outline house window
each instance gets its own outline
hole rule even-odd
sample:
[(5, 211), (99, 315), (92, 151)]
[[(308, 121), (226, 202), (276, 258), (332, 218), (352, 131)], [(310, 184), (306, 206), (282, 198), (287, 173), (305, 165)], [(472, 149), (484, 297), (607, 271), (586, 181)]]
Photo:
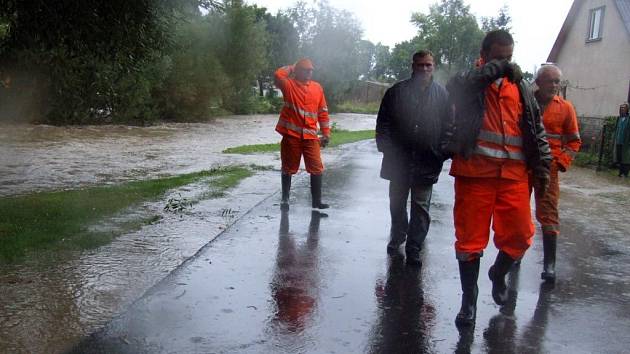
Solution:
[(588, 30), (587, 41), (594, 41), (601, 40), (602, 36), (603, 23), (604, 17), (604, 12), (605, 8), (603, 5), (602, 7), (591, 9), (589, 15), (589, 26)]

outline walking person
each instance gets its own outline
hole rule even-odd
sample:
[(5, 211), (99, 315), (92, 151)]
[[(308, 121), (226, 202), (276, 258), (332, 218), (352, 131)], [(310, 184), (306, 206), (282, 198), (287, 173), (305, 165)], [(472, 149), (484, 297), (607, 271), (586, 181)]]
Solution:
[(560, 191), (559, 187), (558, 172), (566, 172), (581, 146), (581, 141), (576, 113), (571, 103), (558, 96), (562, 74), (561, 70), (557, 66), (548, 64), (543, 66), (538, 70), (535, 81), (538, 88), (535, 93), (535, 97), (542, 111), (542, 118), (553, 159), (550, 165), (550, 182), (549, 186), (544, 194), (535, 192), (536, 218), (541, 225), (543, 236), (543, 247), (544, 251), (542, 279), (548, 282), (554, 282), (557, 239), (560, 233), (558, 207)]
[(614, 146), (614, 152), (613, 156), (614, 162), (618, 164), (619, 168), (619, 177), (628, 177), (630, 169), (630, 126), (629, 107), (628, 103), (623, 103), (619, 109), (619, 116), (617, 120), (614, 138), (615, 143)]
[[(318, 209), (327, 209), (329, 205), (322, 202), (322, 175), (325, 167), (322, 162), (320, 148), (326, 147), (329, 142), (331, 132), (327, 106), (323, 89), (320, 84), (312, 80), (312, 76), (314, 68), (311, 60), (305, 58), (300, 60), (294, 65), (283, 66), (275, 71), (275, 85), (282, 91), (284, 103), (275, 130), (283, 136), (281, 143), (282, 187), (281, 209), (289, 210), (289, 198), (292, 175), (297, 173), (303, 155), (306, 169), (310, 176), (312, 207)], [(318, 125), (322, 135), (318, 138)]]
[[(433, 186), (437, 181), (444, 161), (447, 157), (443, 152), (449, 124), (448, 94), (441, 85), (433, 81), (434, 61), (433, 54), (427, 50), (421, 50), (413, 55), (411, 64), (412, 72), (411, 78), (400, 82), (388, 89), (383, 97), (377, 117), (376, 132), (377, 150), (383, 153), (383, 157), (380, 176), (389, 181), (389, 196), (391, 220), (390, 240), (387, 247), (388, 253), (397, 253), (401, 245), (406, 241), (405, 250), (408, 264), (421, 265), (420, 252), (429, 229), (430, 219), (429, 212)], [(407, 202), (411, 195), (410, 218), (407, 213)]]
[(520, 68), (511, 61), (514, 45), (513, 37), (505, 30), (495, 30), (487, 33), (483, 40), (480, 53), (481, 57), (476, 68), (459, 73), (449, 80), (447, 86), (453, 106), (455, 125), (455, 133), (450, 147), (455, 154), (451, 167), (450, 174), (455, 177), (454, 223), (456, 236), (455, 249), (459, 265), (462, 294), (461, 308), (454, 321), (460, 326), (473, 326), (476, 318), (477, 285), (480, 259), (488, 243), (490, 227), (494, 230), (494, 244), (500, 250), (493, 265), (489, 270), (493, 300), (499, 305), (504, 305), (509, 297), (504, 277), (514, 262), (520, 259), (531, 244), (534, 228), (531, 217), (528, 171), (532, 171), (538, 192), (543, 193), (549, 181), (549, 166), (551, 155), (540, 118), (540, 113), (535, 99), (523, 81)]

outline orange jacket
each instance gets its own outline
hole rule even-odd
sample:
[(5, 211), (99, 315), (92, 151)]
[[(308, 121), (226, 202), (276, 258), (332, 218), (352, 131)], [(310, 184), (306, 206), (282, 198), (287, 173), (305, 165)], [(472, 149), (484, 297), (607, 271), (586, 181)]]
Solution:
[(450, 172), (452, 176), (503, 178), (522, 181), (528, 180), (527, 170), (523, 148), (522, 134), (520, 122), (523, 111), (518, 86), (503, 78), (500, 87), (496, 82), (485, 88), (485, 108), (482, 126), (472, 155), (467, 160), (457, 154), (453, 159)]
[(543, 122), (547, 135), (548, 140), (554, 160), (558, 163), (560, 171), (565, 171), (570, 166), (573, 159), (579, 150), (581, 145), (578, 123), (575, 111), (571, 103), (556, 95), (546, 106), (543, 115)]
[(284, 105), (280, 113), (279, 121), (276, 126), (276, 131), (283, 135), (288, 135), (299, 138), (306, 139), (318, 139), (318, 123), (323, 136), (330, 136), (330, 125), (327, 106), (323, 90), (319, 83), (311, 80), (305, 83), (301, 82), (289, 76), (293, 70), (293, 66), (286, 66), (276, 70), (275, 75), (275, 84), (283, 92)]

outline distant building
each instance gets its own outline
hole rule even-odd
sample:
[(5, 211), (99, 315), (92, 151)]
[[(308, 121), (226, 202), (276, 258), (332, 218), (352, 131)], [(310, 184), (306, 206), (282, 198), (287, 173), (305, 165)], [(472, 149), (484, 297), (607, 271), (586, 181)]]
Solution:
[(548, 58), (549, 62), (556, 63), (563, 71), (563, 78), (566, 82), (566, 97), (574, 104), (584, 132), (587, 138), (598, 135), (605, 116), (617, 116), (619, 104), (630, 100), (630, 0), (575, 0), (559, 33)]

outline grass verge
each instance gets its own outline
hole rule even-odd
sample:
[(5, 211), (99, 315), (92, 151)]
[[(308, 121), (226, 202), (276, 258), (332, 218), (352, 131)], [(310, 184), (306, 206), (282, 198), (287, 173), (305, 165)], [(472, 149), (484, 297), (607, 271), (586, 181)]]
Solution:
[(352, 113), (371, 114), (377, 114), (380, 107), (380, 102), (373, 102), (363, 103), (350, 101), (345, 101), (335, 107), (337, 112)]
[[(331, 140), (329, 146), (332, 147), (348, 143), (351, 143), (363, 140), (373, 139), (375, 134), (374, 130), (349, 131), (336, 129), (331, 135)], [(267, 144), (245, 145), (229, 148), (222, 151), (223, 153), (246, 154), (276, 152), (280, 151), (280, 146), (279, 142), (274, 144)]]
[[(73, 249), (90, 249), (104, 244), (121, 234), (88, 231), (89, 226), (126, 209), (144, 202), (156, 200), (169, 190), (192, 183), (207, 181), (212, 190), (221, 192), (238, 184), (242, 179), (253, 175), (252, 169), (240, 165), (221, 168), (175, 176), (142, 181), (130, 182), (118, 185), (94, 187), (76, 190), (45, 192), (22, 196), (0, 198), (0, 262), (9, 262), (18, 260), (24, 256), (27, 251)], [(145, 220), (132, 220), (125, 223), (124, 228), (128, 231), (148, 222), (155, 221), (155, 215)]]

